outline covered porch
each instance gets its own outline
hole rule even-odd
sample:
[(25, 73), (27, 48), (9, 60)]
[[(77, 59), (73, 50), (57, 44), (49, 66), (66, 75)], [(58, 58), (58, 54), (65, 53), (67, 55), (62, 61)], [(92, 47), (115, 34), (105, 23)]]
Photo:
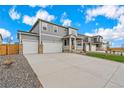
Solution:
[(71, 52), (72, 50), (76, 50), (76, 36), (72, 35), (68, 35), (68, 36), (63, 37), (62, 42), (63, 40), (63, 51), (67, 51)]
[(63, 50), (64, 52), (67, 51), (71, 52), (75, 50), (81, 50), (82, 52), (83, 48), (83, 39), (75, 36), (76, 35), (67, 35), (69, 36), (65, 36), (62, 40), (63, 40)]

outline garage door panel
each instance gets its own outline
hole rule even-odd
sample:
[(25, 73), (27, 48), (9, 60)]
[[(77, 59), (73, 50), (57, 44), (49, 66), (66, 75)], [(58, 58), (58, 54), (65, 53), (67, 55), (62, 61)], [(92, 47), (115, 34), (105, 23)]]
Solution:
[(95, 45), (91, 45), (91, 51), (96, 51), (96, 46)]
[(22, 41), (23, 45), (23, 54), (31, 54), (38, 53), (38, 41), (24, 40)]
[(62, 43), (61, 42), (53, 43), (48, 42), (44, 42), (43, 45), (43, 53), (55, 53), (62, 52)]

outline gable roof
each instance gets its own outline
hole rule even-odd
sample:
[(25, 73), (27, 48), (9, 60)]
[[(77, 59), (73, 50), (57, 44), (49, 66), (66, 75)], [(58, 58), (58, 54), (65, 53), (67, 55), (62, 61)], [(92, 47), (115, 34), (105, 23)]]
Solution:
[(41, 19), (37, 19), (37, 20), (29, 31), (30, 33), (32, 31), (35, 26), (39, 23), (39, 21), (45, 22), (51, 24), (61, 27), (65, 28), (66, 29), (71, 28), (77, 30), (79, 29), (69, 26), (68, 27), (64, 26), (51, 22)]

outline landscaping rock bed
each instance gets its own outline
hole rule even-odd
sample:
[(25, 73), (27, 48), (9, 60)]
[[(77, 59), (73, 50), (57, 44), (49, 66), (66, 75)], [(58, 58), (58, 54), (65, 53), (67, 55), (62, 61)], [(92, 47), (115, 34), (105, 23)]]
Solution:
[[(33, 71), (25, 57), (22, 55), (9, 55), (7, 56), (0, 56), (0, 87), (3, 88), (37, 88), (42, 87), (42, 86), (36, 75)], [(5, 67), (7, 66), (3, 64), (6, 59), (11, 59), (15, 62), (13, 63), (8, 67)]]

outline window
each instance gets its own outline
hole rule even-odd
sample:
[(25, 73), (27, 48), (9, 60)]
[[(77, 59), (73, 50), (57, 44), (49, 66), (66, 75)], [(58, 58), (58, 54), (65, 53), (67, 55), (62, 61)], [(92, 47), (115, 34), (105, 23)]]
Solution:
[(54, 31), (55, 32), (57, 32), (56, 28)]
[(47, 28), (45, 27), (43, 27), (43, 30), (47, 30)]
[(42, 23), (43, 30), (47, 30), (47, 23), (42, 22), (44, 23)]
[(54, 32), (58, 32), (58, 27), (56, 26), (54, 26)]

